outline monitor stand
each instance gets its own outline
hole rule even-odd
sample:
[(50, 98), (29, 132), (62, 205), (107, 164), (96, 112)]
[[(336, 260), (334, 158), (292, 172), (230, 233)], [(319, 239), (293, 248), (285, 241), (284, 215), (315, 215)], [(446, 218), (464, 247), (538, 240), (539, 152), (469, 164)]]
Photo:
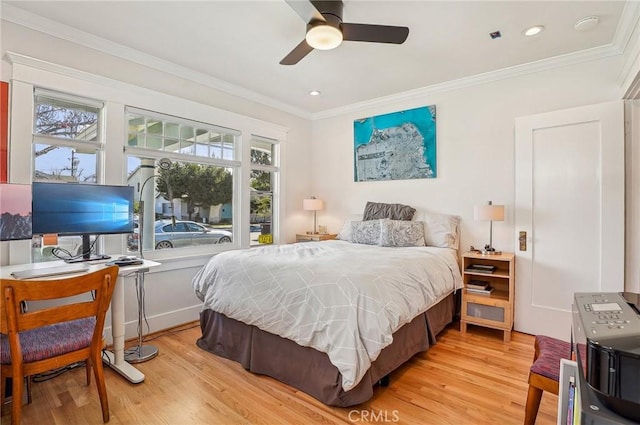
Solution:
[(65, 262), (68, 263), (77, 263), (91, 261), (106, 260), (112, 258), (107, 255), (98, 255), (100, 254), (92, 255), (91, 253), (91, 249), (90, 234), (82, 234), (82, 257), (76, 258), (66, 259)]

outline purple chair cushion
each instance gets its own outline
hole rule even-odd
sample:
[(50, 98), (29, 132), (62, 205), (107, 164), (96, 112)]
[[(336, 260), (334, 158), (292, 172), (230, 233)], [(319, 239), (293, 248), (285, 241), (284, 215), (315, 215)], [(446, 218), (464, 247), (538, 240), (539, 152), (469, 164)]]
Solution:
[(539, 353), (537, 358), (529, 370), (533, 373), (544, 376), (555, 381), (559, 381), (560, 363), (560, 359), (570, 359), (571, 355), (571, 344), (567, 342), (550, 337), (541, 335), (537, 335), (535, 341)]
[[(88, 347), (91, 343), (96, 322), (95, 317), (91, 317), (42, 327), (20, 333), (20, 340), (23, 356), (23, 362), (28, 363), (53, 357), (83, 348)], [(4, 334), (0, 334), (0, 350), (1, 364), (11, 364), (11, 357), (8, 336)]]

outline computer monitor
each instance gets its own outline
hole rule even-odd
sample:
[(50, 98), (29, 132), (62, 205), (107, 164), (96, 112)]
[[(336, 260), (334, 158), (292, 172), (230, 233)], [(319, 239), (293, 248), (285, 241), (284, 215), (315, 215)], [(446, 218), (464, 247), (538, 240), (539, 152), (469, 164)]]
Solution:
[(34, 182), (32, 186), (32, 234), (45, 234), (54, 233), (61, 236), (74, 235), (81, 235), (83, 241), (82, 258), (66, 260), (70, 262), (79, 261), (87, 261), (110, 258), (107, 256), (91, 255), (90, 235), (133, 233), (134, 225), (133, 211), (134, 203), (134, 188), (130, 186), (118, 186), (70, 183)]

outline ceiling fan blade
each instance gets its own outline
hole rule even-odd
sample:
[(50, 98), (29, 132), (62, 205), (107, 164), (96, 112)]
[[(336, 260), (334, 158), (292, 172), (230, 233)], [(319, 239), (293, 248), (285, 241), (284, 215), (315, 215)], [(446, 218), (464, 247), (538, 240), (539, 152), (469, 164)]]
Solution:
[(366, 24), (342, 23), (343, 39), (347, 41), (354, 41), (371, 42), (384, 43), (401, 44), (407, 39), (409, 32), (409, 28), (405, 27), (391, 26), (370, 24)]
[(302, 18), (305, 23), (309, 23), (311, 20), (315, 20), (326, 21), (321, 14), (314, 6), (310, 1), (306, 0), (303, 1), (299, 0), (285, 0), (288, 5)]
[(303, 39), (301, 43), (300, 43), (284, 58), (280, 62), (281, 65), (293, 65), (297, 63), (302, 59), (314, 49)]

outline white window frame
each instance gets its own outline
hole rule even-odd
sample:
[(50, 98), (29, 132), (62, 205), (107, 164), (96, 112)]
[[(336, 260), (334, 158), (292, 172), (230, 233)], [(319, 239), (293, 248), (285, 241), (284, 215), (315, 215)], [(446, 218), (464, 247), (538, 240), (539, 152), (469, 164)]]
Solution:
[[(279, 206), (280, 184), (281, 179), (280, 170), (280, 144), (279, 140), (252, 134), (248, 144), (249, 153), (251, 150), (253, 140), (272, 145), (272, 165), (256, 164), (249, 160), (249, 176), (253, 170), (270, 172), (272, 176), (271, 187), (270, 193), (272, 197), (271, 206), (271, 232), (273, 239), (272, 244), (279, 243), (279, 233), (280, 221)], [(247, 183), (249, 194), (249, 199), (254, 194), (250, 188), (251, 179)], [(251, 247), (263, 246), (264, 244), (251, 245), (251, 240), (249, 243)]]
[(128, 106), (125, 109), (125, 119), (127, 126), (125, 140), (128, 140), (129, 131), (128, 122), (130, 114), (156, 119), (161, 121), (186, 125), (234, 136), (234, 156), (233, 160), (173, 152), (167, 150), (133, 146), (128, 146), (125, 141), (123, 161), (127, 161), (128, 156), (158, 160), (165, 157), (172, 161), (179, 162), (195, 163), (233, 169), (233, 187), (232, 206), (233, 210), (232, 223), (233, 239), (231, 243), (207, 246), (199, 245), (161, 250), (156, 249), (143, 251), (145, 257), (159, 259), (187, 255), (200, 255), (204, 252), (213, 253), (237, 248), (241, 246), (240, 241), (241, 216), (238, 210), (241, 194), (241, 182), (240, 175), (242, 171), (242, 162), (236, 159), (240, 156), (241, 146), (241, 135), (240, 131), (171, 115), (149, 110)]
[[(32, 132), (31, 156), (32, 166), (32, 181), (35, 181), (35, 144), (45, 144), (84, 150), (91, 148), (96, 151), (96, 184), (101, 184), (104, 177), (102, 170), (105, 142), (104, 128), (105, 110), (105, 106), (104, 102), (88, 98), (73, 95), (66, 93), (35, 87), (33, 95), (33, 109)], [(36, 100), (38, 96), (47, 97), (81, 105), (93, 107), (99, 109), (98, 122), (95, 141), (79, 141), (74, 139), (38, 134), (36, 134), (35, 130), (37, 115), (36, 109), (37, 105)]]
[[(103, 132), (104, 146), (102, 159), (99, 164), (100, 183), (118, 185), (127, 181), (126, 161), (124, 151), (128, 130), (128, 125), (124, 111), (127, 105), (135, 105), (140, 109), (161, 111), (167, 115), (186, 116), (197, 122), (214, 122), (222, 127), (238, 129), (241, 133), (240, 148), (238, 160), (242, 160), (241, 172), (234, 176), (234, 184), (240, 194), (240, 202), (234, 201), (234, 221), (242, 224), (239, 241), (241, 248), (249, 248), (249, 209), (247, 205), (249, 198), (248, 188), (249, 170), (248, 163), (250, 152), (247, 142), (251, 134), (258, 134), (279, 141), (278, 162), (285, 164), (287, 134), (290, 130), (287, 126), (267, 121), (197, 100), (189, 96), (182, 97), (67, 67), (62, 65), (14, 53), (7, 52), (4, 59), (11, 64), (10, 119), (9, 177), (8, 182), (29, 184), (33, 174), (31, 138), (33, 132), (34, 88), (41, 87), (84, 98), (103, 99), (105, 112)], [(199, 267), (212, 254), (205, 251), (172, 253), (165, 250), (168, 255), (163, 263), (165, 268)], [(274, 242), (284, 236), (281, 222), (286, 200), (285, 176), (286, 170), (281, 167), (274, 197), (274, 220), (280, 220), (280, 225), (273, 228)], [(31, 241), (12, 241), (8, 263), (19, 264), (30, 262)], [(126, 248), (126, 237), (119, 235), (106, 235), (104, 239), (107, 254), (123, 253)]]
[[(104, 176), (103, 169), (105, 141), (104, 123), (105, 115), (105, 106), (104, 102), (93, 99), (45, 89), (38, 87), (34, 87), (33, 90), (32, 124), (31, 129), (32, 137), (30, 150), (31, 152), (31, 182), (42, 181), (46, 180), (36, 178), (36, 145), (43, 144), (64, 148), (68, 148), (86, 151), (90, 149), (94, 151), (96, 156), (95, 171), (95, 181), (90, 184), (103, 184)], [(75, 139), (48, 135), (36, 133), (38, 97), (44, 97), (98, 109), (98, 115), (95, 141), (80, 141)], [(95, 248), (96, 252), (103, 253), (105, 246), (103, 237), (100, 237), (97, 241)], [(30, 258), (32, 262), (36, 261), (33, 250), (37, 248), (32, 248), (30, 254)], [(43, 261), (53, 261), (58, 260), (58, 258), (53, 257)], [(60, 236), (60, 238), (72, 238), (76, 236)]]

